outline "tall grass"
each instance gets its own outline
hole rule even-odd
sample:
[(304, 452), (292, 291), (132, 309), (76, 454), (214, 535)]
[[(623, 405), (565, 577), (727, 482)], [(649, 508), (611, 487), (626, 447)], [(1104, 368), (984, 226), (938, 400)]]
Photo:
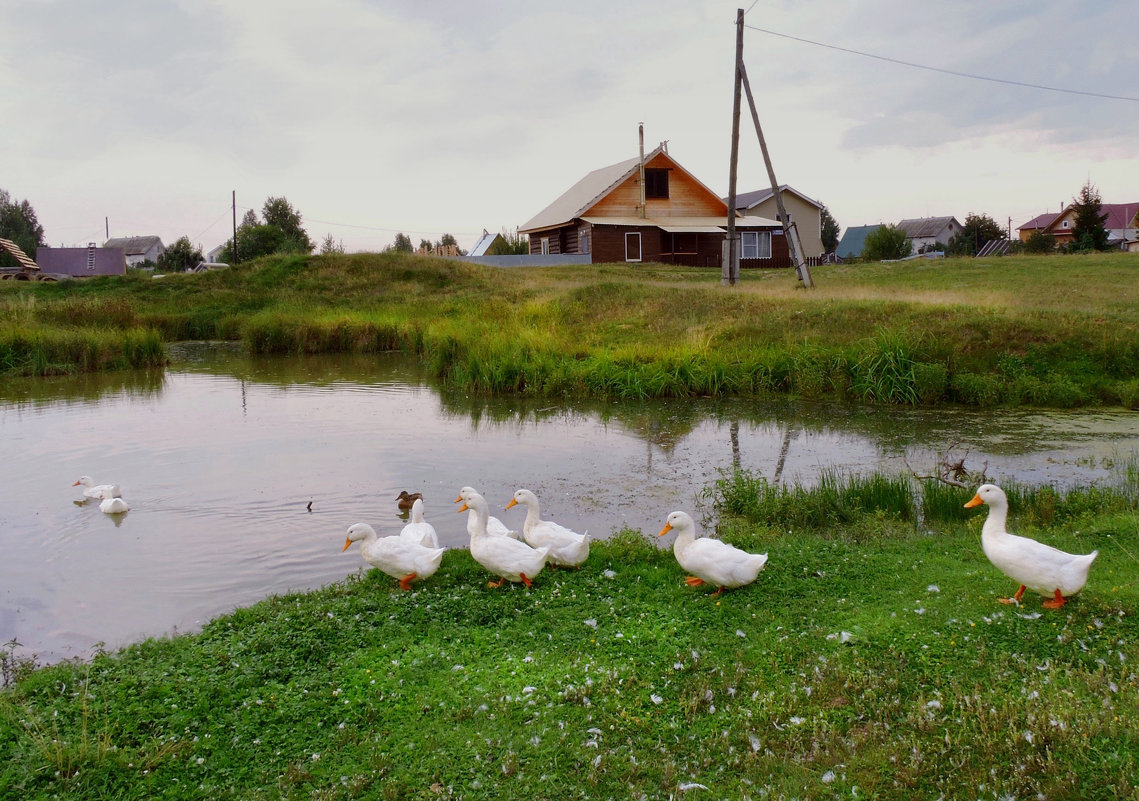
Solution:
[(0, 324), (0, 374), (38, 376), (130, 368), (162, 367), (167, 363), (163, 340), (154, 329), (131, 328), (124, 330), (77, 328), (59, 328)]
[[(954, 259), (933, 267), (905, 265), (822, 268), (814, 293), (789, 292), (775, 273), (749, 273), (734, 291), (721, 288), (713, 271), (655, 265), (639, 269), (617, 264), (578, 268), (502, 270), (446, 260), (393, 255), (294, 256), (266, 258), (228, 271), (151, 280), (140, 277), (47, 285), (0, 285), (0, 309), (18, 328), (53, 331), (151, 328), (167, 339), (243, 339), (257, 353), (372, 352), (395, 348), (418, 354), (429, 368), (458, 390), (479, 394), (500, 392), (632, 398), (790, 394), (803, 397), (847, 399), (879, 404), (1027, 404), (1066, 407), (1095, 403), (1139, 405), (1139, 292), (1131, 279), (1135, 257), (1084, 260), (1010, 259), (993, 267)], [(40, 362), (49, 369), (109, 369), (116, 363), (63, 353)], [(1065, 288), (1060, 307), (1045, 289), (1050, 281)], [(0, 364), (25, 363), (10, 353)]]

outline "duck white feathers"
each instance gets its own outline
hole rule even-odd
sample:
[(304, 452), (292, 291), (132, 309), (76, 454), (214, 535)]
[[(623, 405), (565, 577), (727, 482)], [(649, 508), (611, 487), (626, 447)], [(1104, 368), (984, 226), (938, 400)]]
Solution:
[(1098, 550), (1085, 555), (1067, 553), (1029, 538), (1009, 533), (1006, 529), (1008, 510), (1007, 496), (996, 484), (983, 484), (965, 507), (970, 508), (983, 504), (989, 507), (981, 534), (982, 549), (991, 563), (1021, 585), (1013, 597), (998, 599), (1003, 603), (1018, 603), (1027, 588), (1048, 599), (1043, 602), (1044, 608), (1057, 609), (1066, 604), (1066, 599), (1080, 592), (1086, 583), (1091, 565), (1098, 555)]
[(699, 586), (706, 583), (718, 587), (713, 597), (720, 594), (723, 590), (739, 587), (753, 582), (765, 565), (768, 558), (767, 554), (751, 554), (719, 540), (707, 538), (696, 538), (695, 522), (685, 511), (673, 511), (658, 536), (663, 536), (674, 529), (678, 534), (673, 546), (674, 554), (681, 567), (692, 575), (686, 578), (688, 586)]
[(399, 580), (401, 590), (410, 590), (411, 581), (428, 578), (439, 569), (444, 549), (427, 547), (411, 540), (396, 536), (379, 537), (373, 528), (365, 523), (357, 523), (348, 528), (346, 541), (342, 551), (348, 549), (353, 542), (362, 541), (361, 554), (364, 560), (381, 571)]
[(84, 475), (74, 482), (72, 486), (84, 486), (83, 492), (84, 498), (97, 499), (105, 499), (121, 497), (121, 492), (119, 486), (115, 484), (101, 484), (97, 485), (91, 477)]
[[(523, 540), (522, 532), (509, 529), (501, 520), (488, 514), (487, 525), (487, 533), (492, 536), (505, 536), (517, 540)], [(481, 494), (473, 487), (465, 486), (460, 491), (454, 502), (458, 503), (464, 501), (471, 494)], [(475, 514), (470, 514), (468, 518), (467, 529), (468, 535), (474, 536), (473, 528), (477, 525)]]
[(100, 501), (100, 511), (106, 514), (121, 514), (129, 511), (130, 507), (121, 497), (110, 497)]
[[(500, 576), (499, 581), (487, 583), (491, 587), (500, 587), (504, 580), (523, 583), (527, 587), (531, 586), (531, 581), (547, 563), (549, 548), (533, 548), (524, 542), (509, 537), (488, 535), (486, 522), (489, 515), (488, 502), (478, 493), (469, 493), (459, 511), (469, 511), (468, 529), (473, 529), (470, 544), (472, 558), (493, 574)], [(473, 528), (469, 521), (474, 517)]]
[(521, 504), (527, 508), (527, 514), (522, 530), (525, 541), (531, 546), (537, 548), (544, 547), (549, 549), (549, 562), (554, 565), (568, 567), (578, 567), (588, 558), (590, 539), (588, 532), (579, 534), (553, 521), (543, 521), (540, 516), (540, 505), (537, 497), (532, 491), (523, 488), (516, 491), (505, 509)]
[(422, 498), (416, 498), (412, 505), (410, 514), (411, 520), (400, 532), (399, 537), (419, 544), (429, 548), (435, 549), (439, 547), (437, 534), (432, 524), (424, 520), (423, 503)]

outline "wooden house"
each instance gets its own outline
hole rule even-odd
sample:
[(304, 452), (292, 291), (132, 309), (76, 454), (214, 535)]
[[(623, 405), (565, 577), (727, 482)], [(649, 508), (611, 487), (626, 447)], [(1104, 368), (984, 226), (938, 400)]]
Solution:
[[(727, 204), (670, 156), (664, 143), (641, 158), (637, 157), (591, 172), (518, 230), (529, 237), (531, 254), (588, 254), (590, 263), (636, 262), (659, 262), (692, 266), (721, 267), (728, 220)], [(736, 225), (741, 237), (741, 267), (790, 266), (788, 251), (780, 222), (770, 219), (736, 215)]]

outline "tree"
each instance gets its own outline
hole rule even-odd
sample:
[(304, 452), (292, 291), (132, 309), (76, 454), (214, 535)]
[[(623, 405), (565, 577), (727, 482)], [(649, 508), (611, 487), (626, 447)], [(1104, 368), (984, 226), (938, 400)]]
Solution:
[(393, 244), (385, 249), (389, 251), (410, 253), (414, 251), (411, 240), (409, 236), (402, 233), (397, 233)]
[(1027, 253), (1039, 254), (1050, 253), (1055, 249), (1055, 241), (1053, 237), (1040, 230), (1034, 230), (1024, 242), (1022, 248), (1022, 252)]
[(433, 251), (435, 247), (434, 243), (428, 239), (421, 239), (418, 250), (429, 253)]
[(821, 237), (824, 253), (832, 253), (836, 250), (840, 237), (840, 226), (829, 211), (829, 209), (824, 206), (821, 211)]
[(495, 242), (488, 251), (488, 255), (528, 255), (530, 251), (529, 238), (518, 233), (516, 228), (512, 233), (503, 227), (500, 239)]
[(275, 198), (270, 196), (264, 204), (262, 212), (265, 225), (276, 227), (284, 234), (286, 239), (296, 244), (290, 250), (312, 253), (314, 245), (302, 226), (302, 218), (300, 212), (292, 207), (285, 197)]
[(951, 238), (947, 248), (947, 255), (954, 256), (974, 256), (989, 242), (993, 240), (1003, 240), (1007, 238), (1007, 232), (988, 215), (969, 213), (961, 230), (958, 234)]
[(1101, 214), (1102, 204), (1099, 191), (1089, 180), (1081, 189), (1078, 195), (1073, 198), (1072, 208), (1074, 209), (1073, 240), (1078, 250), (1093, 250), (1102, 251), (1107, 249), (1108, 234), (1104, 223), (1108, 214)]
[(342, 241), (338, 243), (331, 234), (327, 234), (322, 241), (319, 252), (323, 255), (326, 254), (344, 254), (344, 249)]
[(261, 224), (254, 209), (247, 209), (244, 215), (243, 215), (240, 227), (249, 227)]
[[(43, 227), (39, 223), (34, 209), (26, 199), (19, 202), (14, 201), (6, 190), (0, 189), (0, 237), (11, 240), (31, 258), (35, 259), (37, 247), (46, 245)], [(0, 266), (17, 268), (18, 264), (6, 251), (0, 251)]]
[(164, 272), (185, 272), (205, 260), (200, 248), (194, 247), (187, 236), (182, 236), (166, 249), (158, 258), (156, 268)]
[(909, 256), (912, 248), (906, 234), (905, 230), (893, 225), (883, 225), (868, 234), (865, 241), (862, 253), (862, 258), (873, 261), (899, 259)]

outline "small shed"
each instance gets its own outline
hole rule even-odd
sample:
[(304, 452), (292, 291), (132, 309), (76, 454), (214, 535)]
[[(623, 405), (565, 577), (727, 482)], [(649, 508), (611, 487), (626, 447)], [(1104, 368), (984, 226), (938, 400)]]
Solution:
[(845, 229), (835, 252), (839, 258), (845, 259), (860, 258), (865, 245), (866, 239), (871, 232), (883, 227), (880, 223), (876, 225), (854, 226)]
[(478, 240), (467, 255), (473, 257), (479, 257), (491, 255), (496, 245), (504, 245), (505, 241), (501, 234), (495, 233), (493, 234), (484, 229), (482, 234)]
[(104, 244), (104, 249), (114, 248), (121, 249), (126, 255), (126, 262), (128, 267), (136, 267), (146, 262), (157, 263), (158, 259), (166, 249), (158, 236), (135, 236), (137, 237), (114, 238), (108, 239)]

